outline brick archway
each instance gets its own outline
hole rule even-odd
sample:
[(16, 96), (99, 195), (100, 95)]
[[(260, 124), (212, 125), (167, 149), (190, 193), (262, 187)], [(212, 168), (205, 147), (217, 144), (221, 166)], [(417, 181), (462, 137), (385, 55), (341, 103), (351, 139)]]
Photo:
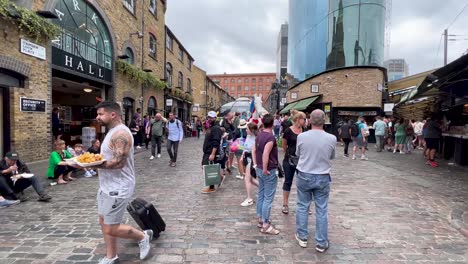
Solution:
[(0, 55), (0, 68), (6, 69), (19, 74), (25, 77), (25, 78), (29, 78), (31, 71), (31, 67), (23, 62), (12, 57), (7, 56), (3, 55)]

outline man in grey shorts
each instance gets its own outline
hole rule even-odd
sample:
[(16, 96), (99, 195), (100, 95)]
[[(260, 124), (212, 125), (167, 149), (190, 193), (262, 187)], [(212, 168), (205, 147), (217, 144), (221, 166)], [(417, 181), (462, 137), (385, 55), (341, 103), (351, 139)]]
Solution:
[(99, 264), (111, 264), (118, 263), (117, 248), (117, 238), (135, 239), (138, 243), (140, 248), (140, 260), (145, 259), (149, 254), (153, 231), (149, 230), (141, 231), (131, 226), (127, 225), (121, 224), (127, 205), (133, 194), (135, 185), (133, 136), (128, 128), (121, 122), (121, 111), (120, 107), (117, 103), (105, 101), (96, 106), (97, 112), (97, 121), (106, 126), (107, 130), (107, 134), (101, 146), (101, 154), (107, 161), (99, 166), (99, 175), (100, 187), (97, 196), (99, 219), (107, 250), (106, 257), (100, 260)]
[(356, 152), (358, 148), (361, 152), (361, 160), (368, 160), (368, 159), (365, 154), (366, 152), (366, 148), (365, 150), (366, 144), (365, 130), (364, 123), (364, 117), (360, 116), (356, 124), (358, 127), (358, 134), (357, 136), (352, 138), (354, 147), (353, 148), (353, 154), (352, 159), (355, 160), (356, 158)]

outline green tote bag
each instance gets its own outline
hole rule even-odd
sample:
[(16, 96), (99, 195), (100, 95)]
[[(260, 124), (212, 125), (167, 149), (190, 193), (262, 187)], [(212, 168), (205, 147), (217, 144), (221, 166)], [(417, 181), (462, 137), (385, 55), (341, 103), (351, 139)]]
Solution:
[(204, 176), (205, 180), (205, 186), (216, 185), (218, 185), (220, 182), (221, 184), (221, 175), (220, 168), (221, 170), (220, 164), (210, 164), (208, 165), (203, 165)]

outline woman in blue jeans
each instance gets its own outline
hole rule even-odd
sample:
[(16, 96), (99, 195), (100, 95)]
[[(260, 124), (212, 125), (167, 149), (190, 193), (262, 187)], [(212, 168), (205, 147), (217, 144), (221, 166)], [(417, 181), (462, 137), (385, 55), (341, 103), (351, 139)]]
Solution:
[(296, 112), (292, 118), (293, 122), (293, 125), (284, 131), (283, 136), (282, 146), (285, 154), (283, 162), (283, 167), (285, 175), (285, 178), (283, 186), (283, 201), (282, 214), (289, 214), (289, 209), (288, 205), (289, 201), (289, 196), (298, 160), (296, 153), (297, 136), (303, 132), (303, 127), (305, 124), (306, 115), (302, 112)]
[(260, 228), (260, 232), (266, 234), (276, 235), (281, 232), (272, 226), (270, 222), (270, 213), (275, 194), (278, 181), (277, 175), (278, 171), (278, 153), (277, 144), (272, 129), (274, 119), (272, 115), (267, 114), (263, 118), (264, 129), (257, 137), (255, 141), (255, 147), (252, 151), (253, 161), (256, 172), (258, 178), (259, 186), (257, 205), (258, 227)]

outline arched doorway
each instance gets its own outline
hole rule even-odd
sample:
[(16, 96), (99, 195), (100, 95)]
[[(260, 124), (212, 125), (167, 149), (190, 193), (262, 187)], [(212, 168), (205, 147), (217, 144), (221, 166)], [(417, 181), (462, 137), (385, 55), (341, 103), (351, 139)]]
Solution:
[(125, 97), (124, 96), (122, 105), (124, 114), (124, 119), (125, 125), (129, 126), (132, 120), (134, 112), (134, 99), (127, 97)]
[(148, 105), (147, 112), (150, 117), (154, 116), (156, 114), (157, 104), (155, 97), (151, 96), (148, 101)]

